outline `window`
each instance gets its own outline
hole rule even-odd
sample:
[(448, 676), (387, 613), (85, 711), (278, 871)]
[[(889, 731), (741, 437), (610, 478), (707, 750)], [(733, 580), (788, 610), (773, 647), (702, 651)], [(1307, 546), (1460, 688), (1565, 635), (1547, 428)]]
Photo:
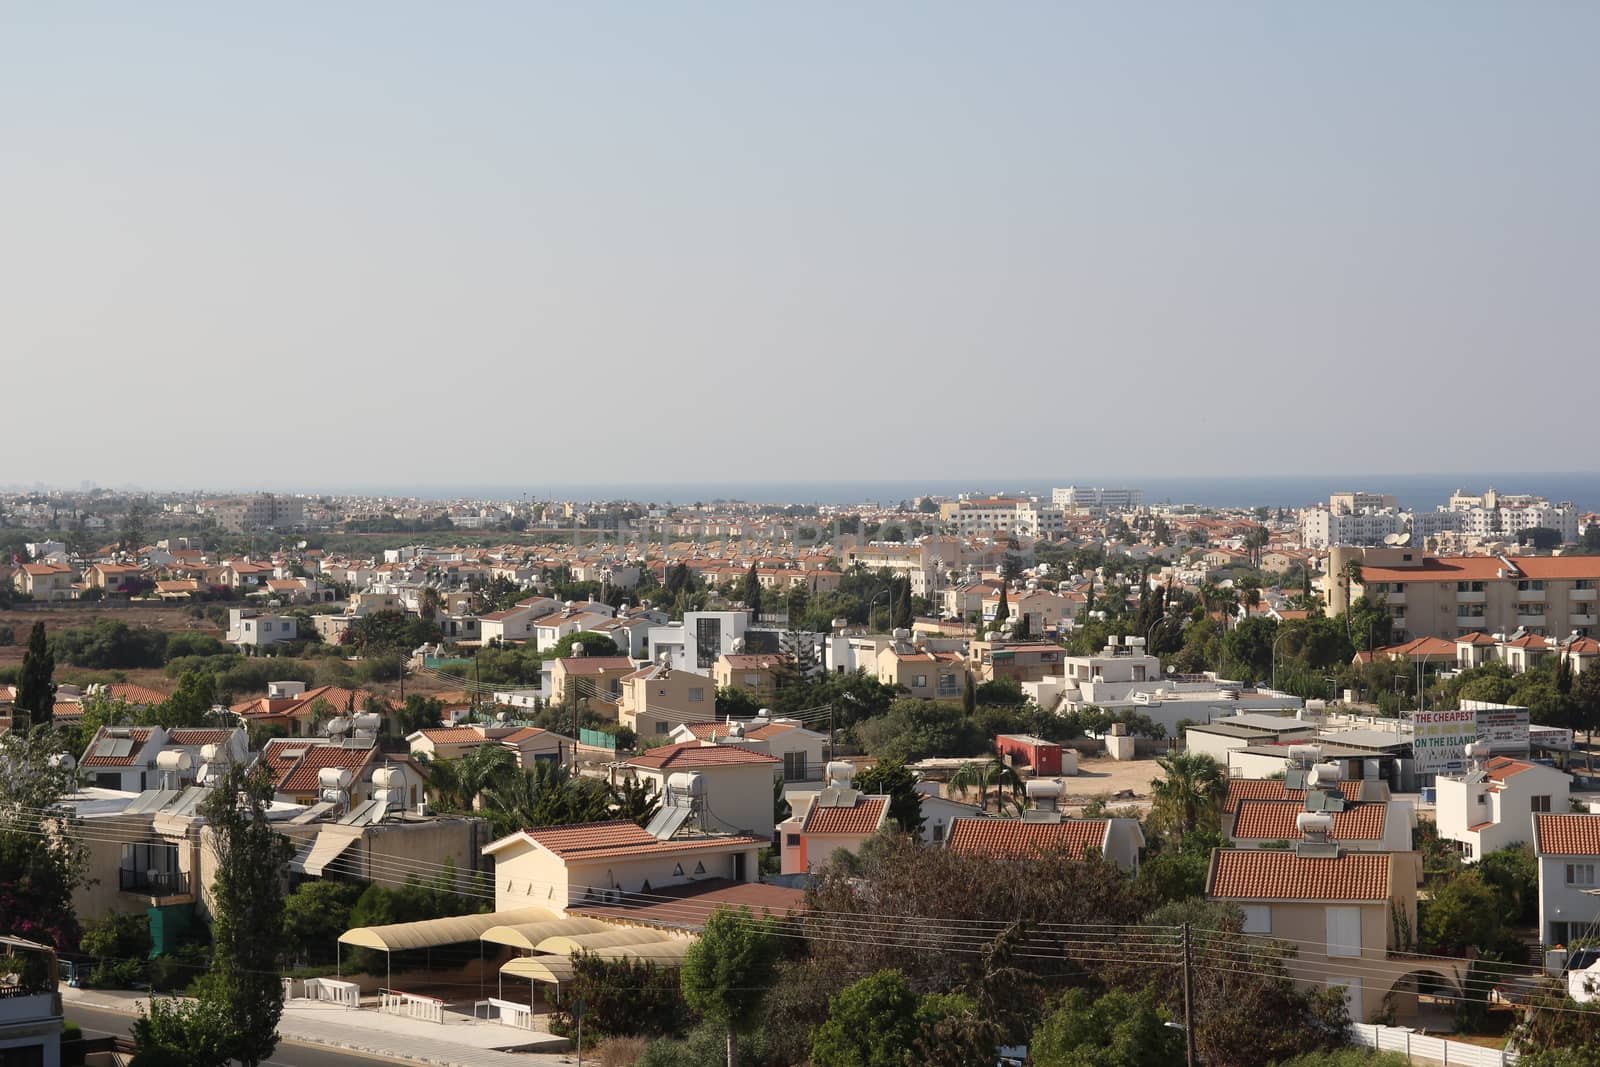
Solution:
[(688, 692), (688, 700), (691, 702), (703, 702), (705, 698), (704, 687), (691, 688)]
[(760, 683), (760, 675), (747, 673), (743, 677), (745, 687), (753, 688), (758, 687)]
[(1485, 592), (1485, 583), (1481, 581), (1463, 581), (1457, 583), (1457, 592), (1461, 593), (1474, 592)]
[(1551, 812), (1551, 795), (1538, 795), (1531, 797), (1531, 810), (1535, 813), (1547, 813)]
[(1271, 910), (1269, 905), (1244, 905), (1243, 909), (1244, 917), (1243, 932), (1252, 933), (1267, 934), (1271, 932)]
[(1545, 587), (1544, 580), (1529, 580), (1525, 579), (1518, 582), (1518, 591), (1543, 591)]
[(784, 753), (783, 757), (785, 781), (802, 781), (806, 779), (807, 773), (807, 754), (803, 751)]
[(709, 618), (696, 619), (696, 662), (701, 669), (711, 668), (721, 652), (721, 619)]
[(928, 676), (925, 674), (915, 674), (912, 680), (912, 688), (926, 688), (928, 684)]
[(655, 733), (660, 734), (666, 734), (668, 731), (669, 723), (662, 721), (655, 722)]
[(1566, 864), (1566, 885), (1571, 886), (1591, 887), (1595, 885), (1595, 864), (1591, 863)]
[(801, 838), (798, 833), (790, 833), (785, 835), (785, 843), (787, 847), (799, 847)]
[(1359, 957), (1361, 950), (1361, 925), (1360, 907), (1332, 906), (1326, 909), (1327, 954), (1332, 957)]

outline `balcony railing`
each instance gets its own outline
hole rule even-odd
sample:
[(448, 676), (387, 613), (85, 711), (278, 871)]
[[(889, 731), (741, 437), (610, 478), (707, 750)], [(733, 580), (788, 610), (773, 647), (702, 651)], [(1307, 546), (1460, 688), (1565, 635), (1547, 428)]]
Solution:
[(1539, 590), (1529, 589), (1527, 590), (1519, 590), (1517, 594), (1517, 600), (1524, 603), (1533, 602), (1544, 602), (1546, 598), (1546, 594), (1545, 590)]
[(1597, 615), (1593, 613), (1588, 613), (1574, 612), (1569, 617), (1570, 624), (1574, 626), (1593, 626), (1597, 624)]
[(1592, 588), (1582, 589), (1575, 588), (1568, 591), (1569, 600), (1593, 602), (1597, 599), (1597, 590)]
[(187, 895), (190, 891), (189, 875), (180, 871), (144, 871), (124, 869), (119, 869), (119, 888), (123, 891), (158, 897)]
[(1457, 591), (1456, 598), (1458, 603), (1478, 604), (1482, 604), (1486, 602), (1486, 592), (1481, 590), (1476, 591)]

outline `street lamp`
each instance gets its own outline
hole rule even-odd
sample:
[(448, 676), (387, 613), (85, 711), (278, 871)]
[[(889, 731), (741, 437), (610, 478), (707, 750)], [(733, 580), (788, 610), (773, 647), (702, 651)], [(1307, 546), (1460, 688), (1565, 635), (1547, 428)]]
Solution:
[[(888, 602), (887, 598), (891, 595), (891, 590), (887, 588), (877, 591), (869, 600), (866, 623), (869, 632), (871, 631), (872, 615), (872, 610), (878, 598), (881, 596), (886, 598), (886, 605)], [(890, 622), (892, 623), (892, 611)]]
[(1271, 652), (1272, 670), (1272, 688), (1276, 692), (1278, 688), (1277, 683), (1277, 675), (1276, 670), (1277, 662), (1276, 655), (1278, 644), (1287, 634), (1287, 630), (1281, 629), (1275, 638), (1273, 643)]

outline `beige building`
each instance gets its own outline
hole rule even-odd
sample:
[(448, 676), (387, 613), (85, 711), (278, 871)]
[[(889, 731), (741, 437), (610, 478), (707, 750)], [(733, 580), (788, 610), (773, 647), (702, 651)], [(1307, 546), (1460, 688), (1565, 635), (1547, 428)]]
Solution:
[(715, 683), (718, 688), (726, 687), (739, 689), (757, 695), (770, 693), (776, 689), (779, 668), (783, 660), (782, 656), (774, 654), (723, 654), (717, 660), (713, 668)]
[(878, 655), (876, 676), (881, 683), (903, 687), (913, 698), (953, 700), (962, 697), (968, 673), (964, 659), (954, 652), (932, 652), (905, 646), (898, 648), (892, 645), (881, 650)]
[(1417, 890), (1423, 876), (1419, 852), (1346, 852), (1306, 827), (1306, 836), (1293, 851), (1278, 849), (1219, 849), (1213, 853), (1207, 880), (1207, 899), (1230, 902), (1244, 910), (1244, 934), (1287, 940), (1299, 949), (1287, 962), (1289, 974), (1297, 983), (1315, 990), (1343, 987), (1352, 1020), (1365, 1021), (1383, 1010), (1387, 1001), (1400, 1018), (1416, 1015), (1418, 976), (1428, 973), (1459, 989), (1469, 962), (1406, 955), (1397, 940), (1398, 930), (1417, 930)]
[(660, 840), (629, 820), (528, 830), (492, 842), (483, 851), (495, 860), (496, 912), (543, 906), (563, 915), (571, 907), (602, 903), (622, 894), (651, 894), (664, 888), (718, 880), (739, 883), (756, 881), (759, 874), (759, 851), (771, 842), (763, 838), (740, 835), (706, 835)]
[(18, 567), (13, 577), (13, 584), (17, 591), (38, 600), (59, 600), (70, 599), (75, 595), (73, 587), (78, 577), (76, 570), (69, 565), (58, 563), (26, 563)]
[(708, 722), (716, 717), (715, 693), (716, 683), (712, 677), (656, 664), (633, 672), (623, 677), (618, 715), (620, 725), (633, 729), (642, 739), (668, 735), (679, 724)]
[(630, 779), (653, 785), (658, 795), (666, 797), (670, 789), (675, 795), (694, 796), (703, 806), (702, 824), (711, 831), (753, 835), (770, 844), (774, 826), (774, 781), (783, 777), (783, 761), (772, 755), (740, 745), (694, 741), (657, 747), (638, 754), (613, 769), (613, 780)]
[(598, 657), (577, 656), (556, 659), (550, 666), (552, 702), (567, 705), (579, 700), (588, 700), (592, 709), (602, 714), (613, 712), (621, 698), (624, 678), (635, 670), (635, 663), (626, 657)]
[[(1453, 639), (1477, 632), (1511, 634), (1518, 631), (1546, 637), (1589, 636), (1600, 629), (1600, 556), (1522, 557), (1492, 556), (1428, 556), (1419, 549), (1401, 547), (1377, 549), (1333, 548), (1325, 584), (1332, 613), (1344, 612), (1351, 598), (1382, 594), (1393, 621), (1396, 642), (1425, 636)], [(1347, 591), (1343, 573), (1346, 561), (1354, 559), (1360, 567), (1360, 577)]]

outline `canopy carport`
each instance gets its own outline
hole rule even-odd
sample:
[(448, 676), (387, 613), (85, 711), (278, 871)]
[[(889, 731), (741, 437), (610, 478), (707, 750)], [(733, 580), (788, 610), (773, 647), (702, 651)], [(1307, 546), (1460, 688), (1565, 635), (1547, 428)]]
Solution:
[(498, 912), (456, 916), (402, 923), (348, 929), (338, 939), (340, 946), (339, 973), (342, 978), (342, 944), (384, 951), (386, 958), (386, 986), (392, 971), (389, 963), (393, 952), (420, 949), (480, 940), (485, 932), (498, 927), (515, 926), (549, 922), (558, 919), (557, 915), (548, 909), (535, 907)]
[(533, 945), (535, 955), (516, 957), (500, 967), (501, 993), (503, 997), (503, 979), (507, 976), (555, 986), (557, 991), (574, 977), (573, 955), (581, 952), (603, 959), (632, 959), (652, 962), (661, 967), (676, 967), (680, 965), (697, 939), (674, 937), (663, 932), (644, 928), (620, 928), (611, 925), (607, 931), (569, 934), (559, 933), (547, 937)]

